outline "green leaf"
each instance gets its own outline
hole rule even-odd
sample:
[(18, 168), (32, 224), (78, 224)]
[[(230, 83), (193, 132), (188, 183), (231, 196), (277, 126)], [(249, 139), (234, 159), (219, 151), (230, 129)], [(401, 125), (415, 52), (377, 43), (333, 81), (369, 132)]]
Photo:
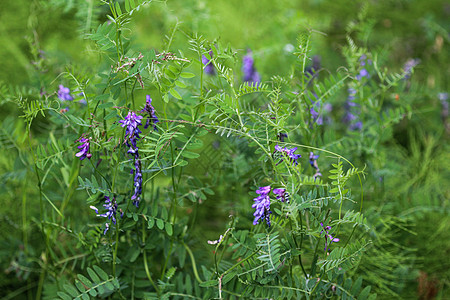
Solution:
[(84, 285), (78, 280), (76, 280), (75, 283), (75, 285), (81, 293), (85, 293), (86, 291), (86, 289)]
[(172, 236), (173, 232), (173, 228), (171, 223), (166, 223), (165, 225), (165, 229), (168, 235), (171, 236)]
[(193, 158), (197, 158), (201, 155), (200, 154), (188, 151), (183, 151), (182, 154), (183, 157), (188, 158), (195, 159)]
[(106, 282), (105, 285), (106, 288), (113, 291), (114, 289), (114, 287), (112, 283), (110, 282)]
[(172, 96), (179, 100), (183, 99), (182, 98), (181, 95), (174, 89), (172, 87), (169, 91)]
[(371, 286), (368, 286), (364, 288), (360, 294), (358, 298), (358, 300), (366, 300), (369, 295), (371, 288)]
[(87, 278), (81, 274), (78, 274), (77, 276), (82, 283), (87, 287), (90, 289), (93, 285), (91, 281)]
[(210, 280), (203, 282), (199, 284), (202, 287), (209, 287), (218, 285), (218, 281), (216, 280)]
[(64, 284), (63, 286), (66, 292), (70, 294), (73, 297), (77, 297), (79, 294), (77, 290), (71, 285), (67, 284)]
[(180, 160), (177, 162), (177, 166), (185, 166), (189, 163), (188, 162), (184, 160)]
[(185, 78), (191, 78), (195, 77), (195, 74), (187, 72), (182, 72), (180, 75), (180, 77)]
[(120, 6), (118, 2), (116, 2), (116, 11), (118, 15), (118, 16), (122, 15), (122, 12)]
[(179, 81), (175, 81), (175, 83), (178, 87), (182, 88), (186, 88), (186, 86), (183, 82)]
[[(89, 291), (89, 295), (93, 296), (91, 297), (96, 297), (98, 293), (97, 292), (95, 288), (91, 288)], [(100, 286), (96, 288), (102, 287)]]
[(108, 274), (99, 267), (95, 265), (94, 264), (93, 268), (97, 273), (100, 277), (101, 279), (105, 281), (109, 279), (109, 278)]
[(57, 292), (57, 294), (60, 298), (61, 296), (61, 299), (66, 300), (70, 300), (74, 299), (65, 293), (63, 292)]
[(97, 107), (100, 109), (104, 109), (112, 107), (114, 104), (115, 103), (109, 102), (101, 104)]
[(102, 94), (97, 96), (93, 99), (96, 100), (107, 100), (111, 97), (110, 96), (109, 94)]
[(155, 219), (151, 218), (149, 218), (148, 223), (148, 229), (154, 228), (153, 227), (155, 224)]
[(86, 294), (82, 294), (81, 297), (83, 300), (90, 300), (90, 299), (89, 295), (85, 293)]
[(93, 281), (93, 282), (97, 283), (100, 282), (100, 279), (94, 271), (89, 267), (88, 266), (87, 271), (89, 275)]
[(159, 219), (157, 219), (156, 222), (157, 227), (161, 230), (163, 230), (164, 226), (164, 224), (163, 220)]

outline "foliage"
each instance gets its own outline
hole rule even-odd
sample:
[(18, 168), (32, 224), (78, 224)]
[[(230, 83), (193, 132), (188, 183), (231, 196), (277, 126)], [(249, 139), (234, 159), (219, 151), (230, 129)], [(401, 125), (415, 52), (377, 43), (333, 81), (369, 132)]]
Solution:
[[(279, 21), (296, 11), (295, 1), (286, 1), (272, 11), (274, 5), (262, 0), (260, 9), (272, 12), (276, 21), (251, 27), (251, 17), (246, 24), (255, 37), (250, 44), (255, 52), (244, 53), (242, 41), (227, 40), (233, 27), (220, 38), (206, 25), (216, 16), (210, 11), (218, 4), (238, 18), (242, 15), (223, 1), (206, 7), (202, 1), (163, 2), (136, 0), (110, 1), (35, 1), (28, 17), (27, 51), (12, 37), (7, 45), (20, 65), (13, 72), (27, 71), (16, 82), (9, 76), (0, 77), (0, 104), (4, 109), (0, 132), (0, 148), (6, 155), (0, 159), (0, 192), (5, 200), (0, 261), (5, 272), (1, 276), (3, 300), (21, 297), (41, 299), (248, 299), (373, 299), (445, 297), (449, 287), (448, 266), (440, 262), (448, 248), (448, 143), (448, 102), (444, 98), (445, 76), (426, 73), (448, 60), (442, 49), (448, 35), (436, 14), (423, 17), (422, 24), (429, 34), (428, 54), (436, 57), (420, 63), (414, 55), (396, 65), (397, 51), (376, 34), (382, 30), (377, 16), (387, 1), (355, 7), (340, 7), (336, 12), (346, 16), (346, 25), (339, 24), (332, 30), (328, 20), (313, 25), (329, 34), (323, 37), (317, 29), (303, 28)], [(67, 45), (54, 48), (40, 23), (54, 11), (56, 18), (68, 17)], [(140, 28), (151, 23), (165, 39), (145, 41)], [(243, 82), (242, 77), (250, 69), (263, 79)], [(339, 41), (340, 57), (326, 45)], [(242, 11), (254, 12), (256, 6), (242, 3)], [(79, 53), (68, 48), (81, 38)], [(305, 7), (318, 8), (321, 1), (310, 1)], [(426, 87), (419, 81), (427, 76), (430, 83)], [(199, 14), (196, 21), (189, 17), (193, 10)], [(275, 40), (278, 32), (288, 40)]]

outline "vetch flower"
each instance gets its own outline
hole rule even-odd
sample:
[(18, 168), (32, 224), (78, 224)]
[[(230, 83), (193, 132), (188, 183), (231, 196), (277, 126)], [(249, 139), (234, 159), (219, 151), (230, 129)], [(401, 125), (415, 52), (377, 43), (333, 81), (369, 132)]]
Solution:
[(349, 88), (348, 91), (349, 94), (347, 100), (345, 104), (345, 108), (346, 112), (343, 119), (343, 122), (350, 124), (349, 129), (353, 131), (356, 130), (361, 130), (363, 125), (356, 114), (356, 113), (360, 113), (357, 110), (358, 105), (354, 102), (353, 102), (356, 98), (357, 90), (353, 88)]
[(70, 89), (63, 86), (64, 85), (59, 85), (58, 96), (58, 98), (62, 101), (70, 101), (74, 99), (70, 94)]
[(289, 193), (285, 190), (287, 189), (281, 188), (276, 188), (272, 190), (274, 191), (273, 192), (276, 196), (277, 200), (281, 200), (279, 201), (283, 202), (289, 203)]
[(321, 225), (323, 229), (321, 232), (322, 234), (325, 230), (325, 246), (324, 250), (327, 251), (329, 245), (330, 245), (334, 242), (339, 242), (340, 240), (339, 238), (335, 238), (329, 234), (329, 232), (331, 229), (331, 227), (329, 226), (325, 226), (325, 228), (322, 222), (319, 224)]
[[(135, 114), (134, 112), (130, 111), (124, 120), (120, 120), (119, 122), (123, 128), (126, 128), (125, 137), (127, 137), (132, 143), (139, 139), (139, 133), (141, 133), (140, 129), (137, 126), (142, 125), (141, 121), (143, 117)], [(135, 146), (134, 143), (133, 146)]]
[(254, 60), (253, 58), (250, 50), (248, 50), (246, 55), (243, 58), (243, 60), (242, 71), (244, 75), (243, 81), (248, 82), (259, 83), (261, 80), (260, 76), (256, 69), (254, 65)]
[(142, 185), (143, 179), (141, 169), (141, 162), (139, 159), (135, 159), (135, 169), (131, 171), (135, 174), (134, 181), (134, 193), (131, 199), (133, 200), (133, 205), (137, 206), (138, 208), (141, 198), (140, 200), (140, 196), (142, 193)]
[(364, 68), (363, 69), (362, 68), (357, 76), (356, 74), (356, 78), (359, 82), (362, 78), (366, 77), (369, 77), (369, 75), (368, 71)]
[(314, 175), (312, 176), (315, 178), (322, 176), (321, 172), (320, 174), (320, 169), (319, 169), (317, 160), (319, 157), (319, 155), (314, 155), (314, 153), (312, 152), (310, 152), (309, 160), (310, 164), (316, 171)]
[[(278, 145), (276, 145), (275, 148), (275, 152), (279, 152), (279, 153), (287, 155), (290, 159), (295, 165), (298, 165), (298, 159), (302, 157), (301, 156), (300, 154), (294, 154), (294, 153), (297, 149), (297, 147), (291, 148), (292, 149), (286, 148), (288, 147), (283, 148)], [(284, 159), (282, 157), (281, 159), (277, 164), (281, 163)]]
[(318, 125), (322, 125), (323, 123), (323, 118), (319, 113), (321, 105), (319, 100), (315, 102), (314, 102), (310, 109), (310, 112), (313, 123), (317, 123)]
[(310, 152), (309, 161), (311, 166), (315, 168), (317, 165), (317, 161), (316, 161), (319, 157), (319, 155), (314, 155), (314, 153), (312, 152)]
[(149, 126), (151, 122), (153, 125), (154, 130), (157, 130), (156, 123), (160, 122), (159, 121), (158, 117), (156, 116), (156, 112), (155, 108), (151, 105), (152, 100), (150, 96), (151, 95), (146, 95), (146, 103), (145, 107), (141, 110), (141, 113), (147, 113), (148, 117), (147, 118), (146, 125), (145, 123), (144, 129), (147, 129)]
[[(204, 71), (205, 73), (209, 75), (214, 75), (215, 73), (213, 62), (212, 64), (209, 59), (204, 55), (202, 55), (202, 62), (204, 66), (205, 64)], [(208, 53), (211, 58), (212, 58), (213, 54), (212, 50)]]
[(409, 79), (412, 73), (414, 67), (418, 65), (420, 63), (420, 59), (408, 59), (408, 61), (404, 64), (403, 68), (404, 72), (404, 80)]
[(80, 149), (80, 151), (75, 156), (80, 158), (80, 160), (84, 160), (86, 158), (90, 159), (92, 155), (92, 154), (89, 153), (90, 143), (89, 139), (82, 137), (76, 141), (82, 143), (81, 145), (76, 148)]
[(256, 192), (259, 196), (255, 198), (254, 199), (255, 203), (251, 206), (255, 209), (253, 225), (255, 225), (259, 224), (259, 220), (262, 219), (266, 221), (268, 226), (270, 227), (271, 223), (270, 222), (270, 214), (272, 213), (270, 210), (270, 199), (269, 195), (271, 188), (270, 186), (266, 186), (264, 187), (260, 187)]
[(289, 136), (285, 133), (279, 133), (277, 136), (280, 141), (283, 142), (285, 141), (283, 140)]
[[(117, 209), (118, 207), (114, 196), (112, 200), (109, 198), (111, 197), (105, 196), (105, 204), (103, 204), (103, 207), (107, 210), (105, 213), (99, 214), (99, 210), (94, 206), (90, 206), (90, 208), (94, 210), (96, 213), (98, 217), (102, 217), (106, 218), (110, 220), (115, 224), (116, 224), (116, 219)], [(106, 227), (104, 231), (104, 235), (109, 229), (109, 224), (108, 222), (104, 224)], [(121, 216), (122, 218), (123, 214), (122, 212)]]
[(131, 170), (131, 174), (134, 174), (134, 192), (132, 196), (133, 204), (138, 208), (140, 201), (140, 196), (142, 193), (142, 183), (143, 179), (141, 169), (141, 162), (139, 157), (139, 153), (137, 145), (137, 140), (140, 138), (138, 134), (142, 131), (137, 127), (141, 125), (141, 121), (143, 117), (135, 114), (134, 112), (130, 111), (124, 120), (119, 121), (122, 127), (126, 128), (126, 133), (125, 137), (127, 138), (127, 145), (130, 149), (126, 152), (134, 156), (134, 169)]

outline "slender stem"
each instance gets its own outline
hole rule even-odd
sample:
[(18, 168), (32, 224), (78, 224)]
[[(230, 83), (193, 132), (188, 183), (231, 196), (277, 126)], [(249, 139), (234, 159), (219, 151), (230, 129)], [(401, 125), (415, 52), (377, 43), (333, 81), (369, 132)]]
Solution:
[(147, 256), (145, 248), (146, 234), (145, 226), (145, 222), (142, 222), (142, 240), (144, 245), (143, 254), (144, 266), (147, 277), (152, 285), (155, 289), (158, 295), (160, 294), (160, 292), (158, 288), (155, 284), (153, 280), (149, 271), (148, 263), (147, 260)]
[(185, 248), (188, 253), (191, 260), (192, 265), (194, 274), (195, 277), (198, 282), (201, 283), (203, 282), (200, 278), (198, 274), (196, 264), (195, 259), (191, 250), (184, 242), (185, 241), (181, 241), (182, 244)]

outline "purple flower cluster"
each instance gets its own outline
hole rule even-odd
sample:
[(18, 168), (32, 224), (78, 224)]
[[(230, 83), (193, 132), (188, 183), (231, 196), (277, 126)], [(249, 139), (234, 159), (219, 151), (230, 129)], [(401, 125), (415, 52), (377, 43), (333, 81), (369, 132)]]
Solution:
[[(294, 154), (294, 153), (297, 149), (297, 147), (292, 148), (290, 149), (286, 147), (283, 148), (278, 145), (276, 145), (275, 148), (275, 153), (277, 153), (277, 152), (283, 155), (285, 154), (285, 155), (289, 157), (290, 161), (294, 163), (296, 165), (298, 165), (298, 159), (302, 157), (301, 156), (300, 154)], [(284, 159), (282, 156), (281, 159), (277, 164), (281, 163)]]
[(410, 58), (412, 59), (408, 59), (406, 63), (405, 63), (403, 67), (404, 73), (404, 80), (406, 80), (410, 78), (414, 67), (418, 65), (420, 63), (420, 59), (414, 59)]
[(126, 152), (133, 155), (135, 168), (131, 170), (132, 175), (134, 172), (134, 193), (131, 199), (133, 200), (133, 204), (137, 207), (139, 206), (140, 198), (141, 193), (142, 195), (142, 181), (141, 162), (139, 158), (139, 154), (137, 144), (137, 140), (140, 138), (138, 134), (142, 132), (138, 127), (141, 123), (143, 117), (135, 114), (134, 112), (130, 111), (124, 120), (119, 121), (122, 127), (126, 128), (126, 132), (125, 136), (127, 145), (130, 149)]
[(255, 198), (254, 199), (255, 203), (251, 207), (256, 209), (255, 213), (253, 214), (255, 218), (254, 217), (253, 225), (255, 225), (259, 224), (259, 220), (261, 219), (266, 220), (268, 226), (270, 227), (271, 223), (270, 222), (270, 214), (272, 213), (270, 210), (270, 199), (269, 195), (271, 188), (270, 186), (266, 186), (264, 187), (260, 187), (256, 192), (259, 196)]
[[(98, 217), (103, 217), (107, 218), (113, 222), (115, 225), (116, 223), (116, 219), (117, 209), (118, 207), (114, 196), (112, 202), (109, 197), (105, 195), (105, 204), (103, 204), (103, 206), (107, 211), (100, 215), (98, 209), (94, 206), (90, 206), (90, 208), (94, 210), (97, 214)], [(105, 235), (109, 228), (109, 223), (105, 223), (106, 229), (105, 227), (104, 233)], [(121, 214), (122, 218), (123, 214)]]
[(349, 88), (348, 91), (349, 95), (347, 99), (347, 101), (345, 105), (346, 113), (343, 120), (346, 123), (351, 125), (349, 127), (351, 131), (357, 130), (361, 130), (363, 125), (356, 114), (358, 114), (357, 107), (357, 103), (353, 102), (356, 98), (356, 93), (357, 93), (356, 89), (352, 88)]
[(359, 59), (360, 66), (363, 67), (360, 71), (358, 75), (356, 75), (356, 79), (359, 81), (361, 81), (364, 77), (369, 78), (370, 76), (370, 75), (366, 68), (365, 69), (366, 64), (371, 65), (372, 63), (373, 62), (369, 59), (367, 59), (367, 57), (364, 53)]
[(314, 155), (314, 153), (312, 152), (310, 152), (309, 160), (310, 164), (316, 171), (314, 175), (312, 176), (315, 178), (322, 176), (322, 175), (318, 166), (317, 160), (319, 157), (319, 155)]
[(63, 86), (64, 85), (59, 85), (58, 96), (58, 98), (62, 101), (72, 101), (74, 99), (70, 94), (70, 89)]
[(155, 108), (151, 105), (152, 100), (150, 96), (151, 95), (146, 95), (146, 103), (145, 107), (141, 110), (141, 113), (145, 113), (148, 115), (147, 118), (146, 125), (145, 123), (144, 129), (147, 129), (149, 126), (151, 122), (153, 125), (154, 130), (157, 130), (156, 123), (160, 122), (159, 121), (158, 117), (156, 116), (156, 112)]
[(319, 224), (325, 229), (321, 231), (321, 234), (324, 230), (325, 232), (325, 246), (324, 250), (327, 251), (329, 245), (330, 245), (334, 242), (338, 242), (340, 241), (339, 238), (335, 238), (329, 234), (329, 232), (331, 229), (331, 227), (329, 226), (325, 226), (325, 228), (322, 222)]
[(284, 139), (288, 137), (289, 136), (285, 133), (279, 133), (277, 136), (278, 139), (282, 142), (284, 142)]
[[(256, 192), (259, 196), (253, 199), (256, 202), (251, 206), (255, 209), (253, 225), (259, 224), (259, 219), (265, 220), (268, 226), (271, 227), (270, 216), (271, 212), (270, 207), (271, 201), (270, 203), (270, 198), (269, 194), (271, 190), (271, 186), (267, 186), (263, 187), (260, 187)], [(272, 191), (278, 201), (289, 203), (289, 193), (285, 189), (281, 188), (276, 188)]]
[(80, 149), (80, 153), (79, 151), (75, 156), (80, 158), (80, 160), (84, 160), (86, 158), (90, 159), (92, 155), (93, 154), (89, 153), (90, 143), (89, 139), (82, 137), (81, 137), (76, 141), (82, 143), (79, 147), (78, 145), (78, 149)]
[(258, 84), (261, 80), (261, 78), (254, 65), (254, 60), (253, 58), (250, 50), (248, 50), (247, 53), (248, 54), (243, 57), (243, 62), (242, 71), (244, 75), (243, 81), (247, 82), (252, 82)]
[[(205, 73), (209, 75), (214, 75), (215, 73), (214, 65), (210, 61), (205, 55), (202, 55), (202, 62), (204, 66), (205, 64), (204, 71)], [(209, 51), (209, 55), (212, 59), (213, 53), (212, 51)]]
[(272, 190), (274, 191), (273, 192), (276, 196), (277, 200), (281, 200), (279, 201), (283, 202), (289, 203), (289, 193), (285, 190), (287, 189), (280, 188), (276, 188)]

